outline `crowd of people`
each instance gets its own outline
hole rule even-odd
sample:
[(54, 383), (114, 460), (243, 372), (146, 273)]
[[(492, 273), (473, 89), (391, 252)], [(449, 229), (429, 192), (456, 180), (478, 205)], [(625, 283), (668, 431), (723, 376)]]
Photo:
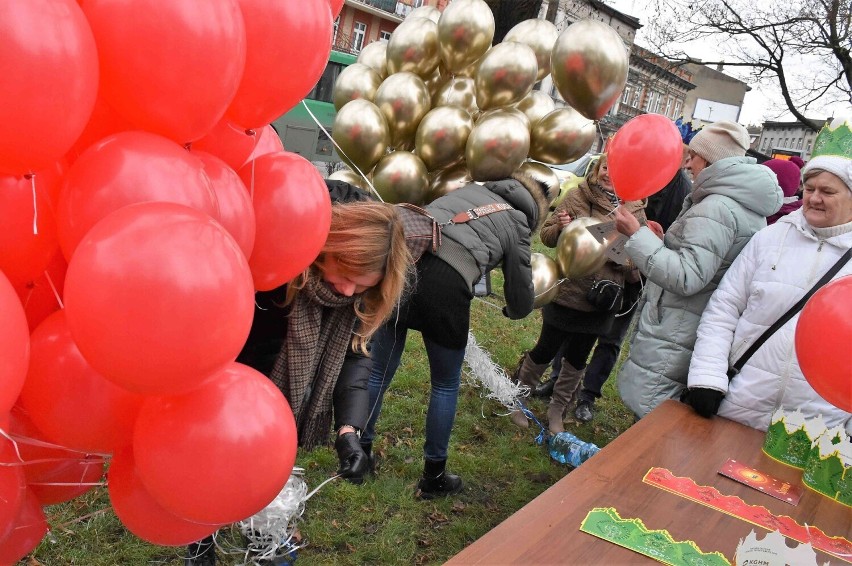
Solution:
[[(339, 474), (356, 484), (376, 469), (372, 446), (379, 430), (383, 398), (399, 366), (409, 329), (420, 332), (429, 362), (431, 386), (426, 417), (423, 472), (415, 492), (422, 500), (454, 495), (463, 489), (463, 479), (446, 469), (476, 282), (493, 268), (503, 268), (506, 317), (519, 320), (532, 312), (534, 296), (529, 247), (539, 228), (542, 243), (554, 248), (561, 231), (578, 217), (613, 221), (626, 239), (627, 265), (608, 260), (593, 273), (560, 282), (557, 297), (543, 308), (539, 338), (511, 374), (515, 381), (550, 397), (546, 419), (552, 435), (563, 431), (567, 414), (584, 423), (594, 418), (594, 404), (613, 368), (632, 320), (629, 354), (616, 379), (621, 400), (640, 419), (666, 399), (681, 399), (705, 418), (717, 414), (765, 431), (772, 413), (780, 407), (801, 409), (807, 417), (821, 413), (827, 424), (843, 426), (852, 435), (852, 415), (824, 401), (808, 383), (797, 364), (794, 343), (796, 316), (776, 331), (731, 379), (730, 365), (852, 247), (852, 152), (819, 152), (819, 138), (812, 158), (801, 171), (794, 162), (774, 160), (761, 165), (746, 155), (750, 142), (748, 132), (737, 123), (722, 121), (703, 127), (685, 147), (684, 166), (653, 200), (622, 202), (609, 177), (606, 154), (602, 154), (585, 180), (548, 216), (549, 186), (524, 174), (493, 182), (467, 184), (421, 208), (375, 202), (369, 194), (347, 184), (329, 180), (333, 219), (325, 247), (307, 271), (287, 285), (258, 295), (252, 332), (238, 360), (266, 374), (282, 391), (294, 411), (301, 450), (332, 443), (339, 456)], [(604, 309), (590, 300), (590, 287), (605, 278), (626, 290), (619, 303)], [(211, 538), (190, 546), (187, 566), (216, 563)], [(518, 410), (510, 416), (515, 425), (528, 426), (526, 415)], [(835, 278), (852, 274), (852, 262), (845, 263)], [(555, 379), (540, 381), (550, 365), (555, 365)]]

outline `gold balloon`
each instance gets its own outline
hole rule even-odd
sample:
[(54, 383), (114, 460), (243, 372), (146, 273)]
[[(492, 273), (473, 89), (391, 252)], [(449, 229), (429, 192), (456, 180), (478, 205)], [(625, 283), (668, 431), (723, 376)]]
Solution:
[(415, 140), (415, 152), (422, 160), (429, 170), (446, 168), (463, 160), (465, 147), (468, 138), (473, 127), (473, 122), (469, 113), (461, 108), (448, 106), (431, 109), (422, 119), (416, 133)]
[(547, 197), (550, 202), (558, 196), (560, 189), (560, 181), (558, 175), (549, 167), (541, 163), (526, 161), (518, 168), (518, 172), (528, 175), (537, 181), (545, 185), (547, 189)]
[(444, 10), (437, 24), (439, 41), (440, 57), (446, 67), (453, 72), (458, 72), (472, 64), (490, 49), (493, 40), (495, 29), (495, 22), (493, 14), (487, 3), (482, 0), (454, 0)]
[(455, 106), (464, 109), (472, 116), (476, 115), (479, 111), (476, 101), (475, 86), (474, 79), (467, 77), (457, 77), (450, 79), (447, 83), (443, 85), (433, 97), (433, 107), (444, 106)]
[(573, 161), (581, 157), (589, 151), (595, 140), (596, 133), (595, 124), (570, 107), (563, 107), (555, 110), (544, 116), (532, 130), (530, 150), (529, 157), (550, 164), (560, 164)]
[(412, 10), (405, 19), (426, 18), (431, 20), (437, 24), (442, 13), (436, 8), (432, 6), (425, 5)]
[(429, 174), (429, 188), (424, 202), (427, 204), (451, 192), (472, 182), (470, 175), (465, 164), (463, 162), (443, 170), (438, 170)]
[(536, 80), (537, 70), (536, 55), (528, 45), (516, 42), (503, 42), (490, 49), (480, 62), (474, 78), (477, 104), (483, 110), (510, 105), (520, 101), (531, 92)]
[(594, 273), (604, 265), (607, 259), (605, 255), (605, 245), (597, 241), (586, 227), (599, 223), (596, 219), (584, 217), (573, 220), (563, 229), (558, 238), (556, 248), (556, 261), (563, 276), (572, 279), (583, 277)]
[(330, 180), (336, 180), (348, 183), (364, 190), (369, 193), (371, 190), (367, 181), (356, 172), (347, 168), (332, 173), (328, 178)]
[(412, 72), (423, 78), (429, 78), (433, 73), (439, 64), (438, 39), (438, 25), (430, 19), (426, 18), (405, 19), (392, 33), (387, 48), (387, 68), (390, 75), (400, 72)]
[(536, 90), (535, 89), (514, 106), (526, 115), (530, 123), (531, 129), (546, 115), (555, 109), (555, 104), (552, 97), (544, 92)]
[(333, 89), (333, 101), (336, 111), (349, 101), (361, 98), (374, 102), (376, 92), (382, 81), (378, 73), (372, 68), (363, 64), (355, 63), (344, 68), (337, 77)]
[(356, 167), (366, 174), (370, 171), (386, 151), (390, 141), (390, 132), (385, 117), (376, 105), (364, 99), (356, 99), (345, 104), (337, 113), (333, 122), (332, 137), (338, 146), (341, 159), (351, 167)]
[(627, 81), (629, 62), (627, 48), (617, 32), (607, 25), (593, 20), (582, 20), (569, 25), (558, 37), (551, 55), (551, 74), (558, 91), (569, 104), (588, 119), (599, 120), (604, 116), (620, 95)]
[(364, 47), (359, 53), (356, 62), (362, 64), (367, 65), (377, 72), (381, 79), (386, 78), (388, 74), (387, 65), (387, 51), (388, 41), (373, 41)]
[(383, 157), (377, 164), (372, 174), (372, 183), (385, 202), (394, 203), (403, 203), (422, 204), (424, 200), (428, 186), (427, 170), (421, 159), (407, 151), (395, 151)]
[(516, 24), (505, 36), (503, 41), (515, 41), (528, 45), (535, 53), (538, 66), (537, 80), (541, 80), (550, 73), (551, 66), (551, 52), (559, 34), (555, 25), (545, 19), (528, 19)]
[(382, 82), (377, 91), (375, 98), (375, 103), (387, 120), (391, 135), (391, 147), (400, 148), (412, 142), (419, 124), (422, 119), (431, 108), (430, 94), (423, 80), (415, 74), (410, 72), (399, 72), (391, 75)]
[(541, 253), (533, 252), (530, 257), (534, 297), (533, 308), (539, 308), (551, 302), (556, 296), (558, 292), (559, 271), (556, 262), (548, 256)]
[(525, 114), (520, 110), (515, 107), (507, 106), (506, 107), (496, 108), (482, 112), (476, 117), (475, 123), (478, 123), (484, 120), (497, 115), (512, 115), (518, 118), (526, 125), (529, 130), (530, 126), (530, 121), (526, 114)]
[(465, 151), (465, 159), (473, 181), (485, 181), (502, 179), (510, 176), (520, 165), (529, 153), (530, 133), (525, 123), (516, 116), (506, 113), (492, 115), (476, 124), (468, 138)]

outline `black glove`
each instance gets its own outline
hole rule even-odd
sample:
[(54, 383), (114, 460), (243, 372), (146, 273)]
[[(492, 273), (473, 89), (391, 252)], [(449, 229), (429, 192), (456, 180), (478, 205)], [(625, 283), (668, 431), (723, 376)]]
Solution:
[(691, 388), (685, 392), (682, 401), (691, 406), (701, 417), (709, 418), (716, 414), (724, 397), (724, 393), (716, 390), (703, 388)]
[(359, 484), (363, 482), (363, 477), (368, 467), (368, 457), (362, 448), (358, 437), (355, 432), (347, 432), (338, 436), (335, 442), (335, 448), (338, 454), (340, 465), (338, 472), (341, 476), (347, 479), (353, 483)]

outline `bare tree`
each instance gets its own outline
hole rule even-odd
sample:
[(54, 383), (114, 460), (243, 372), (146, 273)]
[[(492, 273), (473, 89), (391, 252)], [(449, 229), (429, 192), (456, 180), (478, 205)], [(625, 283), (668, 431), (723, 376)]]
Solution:
[[(801, 122), (816, 130), (821, 124), (814, 124), (804, 116), (811, 108), (839, 102), (852, 103), (852, 36), (850, 32), (850, 13), (852, 9), (849, 0), (772, 0), (758, 3), (751, 0), (653, 0), (656, 17), (646, 28), (647, 36), (653, 50), (672, 60), (742, 68), (748, 71), (751, 79), (758, 84), (773, 84), (778, 87), (788, 110)], [(683, 48), (675, 46), (690, 41), (714, 41), (727, 60), (701, 61), (689, 57)]]
[(542, 0), (485, 0), (491, 9), (495, 19), (495, 33), (493, 43), (496, 44), (501, 42), (506, 34), (517, 24), (522, 21), (533, 18), (537, 18), (542, 4)]

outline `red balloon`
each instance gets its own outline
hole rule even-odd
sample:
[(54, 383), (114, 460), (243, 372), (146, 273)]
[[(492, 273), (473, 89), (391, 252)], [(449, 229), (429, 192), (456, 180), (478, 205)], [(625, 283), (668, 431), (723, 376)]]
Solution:
[(254, 245), (256, 230), (256, 224), (253, 206), (248, 191), (237, 173), (223, 161), (211, 154), (201, 151), (192, 152), (202, 161), (206, 173), (209, 178), (219, 206), (218, 220), (227, 231), (233, 236), (246, 258), (250, 257)]
[(330, 6), (332, 15), (332, 19), (336, 19), (340, 13), (344, 4), (344, 0), (330, 0)]
[(15, 176), (0, 176), (0, 248), (0, 268), (15, 286), (23, 285), (38, 278), (44, 271), (58, 247), (57, 228), (53, 210), (49, 198), (51, 183), (58, 183), (58, 179), (54, 174), (38, 172), (33, 177)]
[(237, 90), (244, 69), (246, 50), (246, 36), (241, 14), (236, 0), (197, 1), (191, 0), (87, 0), (83, 7), (96, 40), (101, 71), (101, 89), (108, 103), (139, 128), (160, 134), (181, 143), (194, 141), (209, 132), (223, 116)]
[(852, 412), (852, 366), (849, 362), (849, 346), (852, 342), (852, 275), (831, 281), (815, 293), (804, 306), (798, 320), (795, 335), (795, 343), (796, 353), (801, 370), (808, 382), (818, 394), (830, 403), (847, 412)]
[(20, 174), (40, 169), (61, 158), (83, 130), (94, 104), (98, 82), (98, 61), (94, 38), (80, 7), (71, 0), (28, 0), (24, 2), (0, 2), (0, 37), (4, 38), (0, 53), (0, 67), (3, 73), (3, 87), (0, 91), (0, 171), (10, 174)]
[(67, 263), (62, 253), (57, 249), (43, 274), (34, 280), (23, 285), (16, 286), (16, 291), (24, 308), (29, 328), (31, 332), (48, 316), (60, 309), (63, 293), (65, 274), (67, 270)]
[(238, 0), (245, 24), (247, 43), (245, 70), (237, 92), (227, 112), (227, 117), (234, 123), (245, 128), (260, 128), (284, 114), (306, 96), (319, 80), (326, 66), (331, 49), (332, 21), (329, 0), (302, 0), (298, 2), (274, 0)]
[(158, 503), (176, 515), (192, 521), (223, 524), (242, 520), (258, 512), (271, 502), (285, 485), (295, 461), (297, 442), (294, 418), (286, 399), (268, 378), (248, 366), (232, 362), (205, 385), (190, 393), (178, 396), (149, 398), (142, 407), (134, 433), (134, 454), (140, 479)]
[(617, 131), (607, 148), (609, 174), (616, 194), (622, 199), (628, 201), (643, 199), (659, 191), (671, 181), (681, 164), (683, 152), (681, 138), (676, 126), (669, 118), (658, 114), (644, 114), (632, 118)]
[(24, 382), (30, 360), (30, 338), (25, 314), (20, 301), (14, 289), (5, 276), (0, 272), (0, 366), (0, 414), (4, 414), (11, 409), (20, 392)]
[(238, 128), (225, 119), (218, 123), (214, 129), (205, 136), (191, 144), (191, 152), (198, 150), (209, 153), (221, 159), (235, 170), (239, 169), (248, 159), (258, 141), (258, 136), (255, 131)]
[(12, 532), (4, 539), (0, 539), (0, 564), (14, 564), (31, 552), (37, 547), (48, 531), (48, 527), (41, 503), (31, 489), (26, 489), (22, 504), (12, 526)]
[(130, 443), (134, 422), (144, 397), (119, 387), (105, 378), (93, 369), (80, 353), (71, 336), (63, 310), (53, 314), (40, 325), (31, 336), (32, 352), (28, 375), (20, 395), (20, 404), (30, 415), (34, 423), (52, 442), (80, 451), (107, 453)]
[(101, 482), (104, 471), (104, 460), (102, 456), (81, 453), (50, 443), (32, 422), (29, 414), (18, 405), (12, 409), (10, 429), (17, 444), (18, 450), (24, 462), (23, 469), (28, 486), (44, 506), (68, 501), (85, 493)]
[(299, 155), (287, 152), (263, 155), (245, 165), (238, 173), (252, 194), (257, 228), (255, 243), (249, 262), (256, 289), (261, 291), (274, 289), (292, 279), (307, 268), (319, 254), (326, 240), (331, 221), (331, 203), (327, 186), (315, 167)]
[(80, 240), (100, 219), (124, 206), (140, 202), (155, 201), (179, 203), (199, 210), (215, 218), (218, 216), (218, 204), (209, 180), (199, 159), (175, 143), (160, 136), (145, 132), (134, 131), (120, 133), (109, 137), (87, 150), (73, 165), (66, 176), (57, 211), (60, 245), (66, 258), (70, 259)]
[(108, 490), (113, 509), (126, 528), (138, 537), (153, 544), (165, 546), (182, 546), (202, 539), (216, 532), (221, 525), (209, 525), (191, 522), (180, 518), (166, 510), (154, 500), (137, 475), (134, 462), (132, 448), (118, 452), (112, 460), (108, 474)]
[(268, 125), (260, 129), (258, 135), (258, 141), (256, 146), (246, 161), (253, 160), (263, 155), (284, 151), (284, 147), (280, 137), (272, 125)]
[(250, 270), (244, 256), (235, 241), (220, 224), (204, 213), (178, 204), (159, 202), (147, 202), (124, 207), (101, 220), (80, 243), (69, 265), (65, 287), (65, 300), (68, 325), (77, 346), (93, 368), (112, 381), (129, 390), (149, 394), (165, 394), (183, 392), (198, 386), (209, 376), (237, 357), (247, 337), (253, 317), (254, 299)]
[(123, 131), (135, 129), (132, 124), (107, 103), (102, 94), (99, 93), (90, 117), (83, 131), (65, 156), (69, 164), (73, 164), (86, 149), (106, 137)]
[(0, 436), (0, 542), (9, 535), (13, 527), (25, 495), (26, 485), (23, 468), (15, 450), (13, 443), (3, 436)]

